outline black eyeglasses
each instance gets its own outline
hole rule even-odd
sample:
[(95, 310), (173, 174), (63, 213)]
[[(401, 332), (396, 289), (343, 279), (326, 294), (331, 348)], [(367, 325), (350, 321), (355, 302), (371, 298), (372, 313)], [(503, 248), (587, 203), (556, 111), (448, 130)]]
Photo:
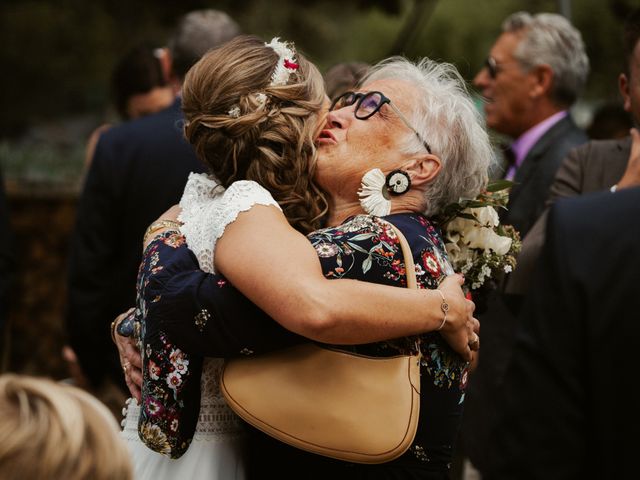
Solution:
[(367, 93), (345, 92), (334, 100), (331, 105), (330, 110), (331, 111), (351, 106), (355, 104), (354, 115), (356, 119), (363, 120), (367, 120), (380, 110), (384, 104), (388, 104), (408, 128), (415, 133), (418, 138), (430, 154), (432, 153), (431, 149), (429, 145), (415, 128), (413, 128), (407, 119), (396, 106), (391, 103), (391, 100), (382, 93), (377, 91), (365, 92)]

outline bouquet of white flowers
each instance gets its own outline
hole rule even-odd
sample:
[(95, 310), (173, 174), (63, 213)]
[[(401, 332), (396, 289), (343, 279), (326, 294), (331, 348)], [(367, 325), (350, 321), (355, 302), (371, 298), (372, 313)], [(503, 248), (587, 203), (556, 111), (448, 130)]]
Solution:
[(506, 208), (509, 190), (513, 183), (509, 181), (503, 180), (490, 184), (476, 199), (464, 199), (445, 208), (437, 220), (442, 230), (447, 251), (454, 270), (465, 275), (464, 290), (472, 292), (481, 288), (488, 279), (494, 279), (503, 274), (512, 271), (516, 263), (515, 257), (519, 251), (521, 246), (519, 234), (511, 225), (500, 225), (497, 209)]

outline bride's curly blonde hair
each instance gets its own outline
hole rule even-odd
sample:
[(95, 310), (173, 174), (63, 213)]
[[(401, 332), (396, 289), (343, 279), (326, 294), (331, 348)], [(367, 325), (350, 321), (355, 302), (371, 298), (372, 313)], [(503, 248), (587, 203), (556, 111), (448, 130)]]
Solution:
[(297, 70), (293, 70), (286, 85), (271, 86), (271, 79), (280, 55), (255, 36), (240, 36), (207, 53), (191, 69), (186, 76), (182, 92), (182, 106), (185, 116), (185, 134), (197, 154), (224, 187), (237, 180), (254, 180), (269, 191), (280, 205), (289, 221), (295, 228), (306, 233), (318, 228), (327, 210), (326, 196), (313, 181), (316, 159), (315, 139), (325, 98), (323, 79), (317, 68), (296, 52)]

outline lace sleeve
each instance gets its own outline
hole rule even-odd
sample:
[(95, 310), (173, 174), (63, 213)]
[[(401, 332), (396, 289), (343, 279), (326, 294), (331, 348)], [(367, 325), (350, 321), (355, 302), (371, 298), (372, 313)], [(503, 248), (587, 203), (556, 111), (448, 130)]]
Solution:
[(226, 226), (235, 221), (239, 213), (249, 210), (255, 205), (272, 205), (280, 208), (269, 192), (257, 183), (252, 181), (236, 181), (226, 191), (210, 177), (200, 174), (191, 174), (180, 204), (182, 211), (178, 219), (184, 223), (181, 229), (189, 247), (197, 257), (201, 269), (209, 273), (215, 273), (214, 264), (214, 255), (216, 242), (224, 233)]

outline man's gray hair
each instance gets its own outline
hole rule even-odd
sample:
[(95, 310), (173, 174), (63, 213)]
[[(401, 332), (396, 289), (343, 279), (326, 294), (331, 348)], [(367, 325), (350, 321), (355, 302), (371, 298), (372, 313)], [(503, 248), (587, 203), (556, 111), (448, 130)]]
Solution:
[(229, 15), (221, 11), (212, 9), (192, 11), (186, 14), (180, 19), (175, 32), (168, 45), (171, 52), (173, 64), (173, 72), (178, 78), (183, 79), (189, 69), (208, 51), (223, 44), (241, 33), (240, 27)]
[(580, 32), (564, 17), (558, 14), (544, 13), (533, 15), (526, 12), (519, 12), (511, 15), (504, 21), (502, 26), (503, 32), (522, 33), (522, 38), (514, 52), (514, 57), (526, 70), (545, 63), (550, 66), (553, 72), (553, 82), (551, 90), (551, 97), (558, 105), (569, 106), (574, 103), (586, 82), (589, 71), (589, 61)]
[[(440, 158), (442, 165), (441, 171), (432, 181), (425, 194), (423, 213), (428, 217), (438, 213), (446, 206), (463, 198), (474, 198), (487, 184), (489, 166), (493, 159), (491, 144), (483, 123), (482, 115), (476, 107), (464, 81), (455, 67), (451, 64), (436, 62), (426, 58), (414, 63), (402, 57), (392, 57), (375, 65), (362, 81), (363, 85), (377, 80), (392, 79), (407, 82), (417, 90), (418, 96), (413, 99), (414, 111), (405, 113), (413, 126), (429, 145), (434, 155)], [(409, 131), (403, 149), (407, 153), (426, 152), (424, 145)]]

